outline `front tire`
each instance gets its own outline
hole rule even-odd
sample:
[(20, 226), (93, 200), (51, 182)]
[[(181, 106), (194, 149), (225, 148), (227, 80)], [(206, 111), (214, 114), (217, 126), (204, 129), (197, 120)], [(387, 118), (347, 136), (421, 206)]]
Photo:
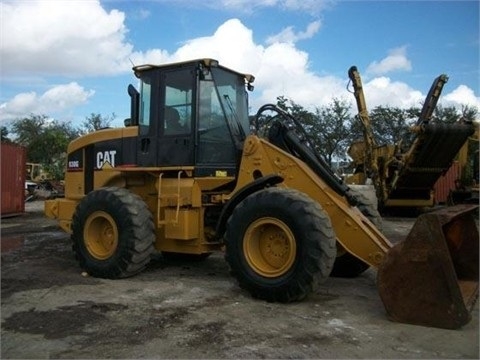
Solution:
[(288, 302), (300, 300), (316, 289), (319, 283), (328, 278), (336, 255), (336, 239), (329, 218), (319, 205), (305, 195), (295, 190), (280, 188), (269, 188), (252, 194), (247, 197), (236, 207), (228, 221), (225, 235), (226, 247), (226, 260), (230, 266), (232, 274), (236, 277), (241, 287), (249, 292), (255, 297), (269, 301)]
[(134, 275), (143, 270), (149, 261), (154, 249), (153, 245), (155, 240), (154, 227), (152, 216), (144, 201), (138, 196), (123, 188), (110, 187), (92, 191), (81, 201), (77, 207), (72, 220), (72, 239), (74, 253), (81, 267), (92, 276), (111, 279), (128, 277)]

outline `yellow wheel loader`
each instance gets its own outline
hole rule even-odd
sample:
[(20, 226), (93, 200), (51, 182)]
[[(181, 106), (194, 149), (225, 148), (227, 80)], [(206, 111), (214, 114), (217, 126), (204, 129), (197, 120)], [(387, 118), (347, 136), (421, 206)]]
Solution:
[(45, 202), (45, 214), (59, 220), (61, 227), (71, 234), (74, 251), (82, 269), (93, 276), (111, 278), (131, 277), (144, 269), (155, 250), (165, 256), (184, 256), (188, 258), (205, 258), (214, 251), (224, 251), (226, 259), (240, 286), (257, 298), (269, 301), (288, 302), (302, 300), (332, 274), (353, 277), (372, 267), (378, 268), (379, 290), (390, 318), (407, 323), (456, 329), (467, 323), (478, 292), (478, 231), (471, 215), (472, 205), (451, 209), (449, 213), (431, 214), (418, 220), (411, 235), (399, 246), (393, 246), (377, 228), (378, 214), (372, 206), (339, 180), (321, 157), (314, 152), (306, 131), (297, 120), (273, 105), (260, 107), (252, 126), (249, 121), (247, 90), (253, 90), (254, 77), (231, 70), (208, 58), (175, 64), (134, 66), (133, 70), (141, 85), (139, 92), (130, 84), (131, 116), (122, 128), (101, 130), (76, 139), (69, 145), (65, 184), (65, 198)]

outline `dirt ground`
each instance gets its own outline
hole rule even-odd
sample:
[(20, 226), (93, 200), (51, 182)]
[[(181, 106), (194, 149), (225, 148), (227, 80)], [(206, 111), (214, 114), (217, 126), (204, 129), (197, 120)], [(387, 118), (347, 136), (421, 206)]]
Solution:
[[(376, 288), (376, 273), (372, 269), (355, 279), (330, 278), (319, 290), (305, 301), (286, 305), (255, 300), (237, 286), (221, 253), (213, 255), (203, 262), (167, 262), (159, 256), (142, 274), (123, 280), (103, 280), (83, 275), (72, 254), (69, 236), (61, 231), (54, 222), (43, 217), (43, 202), (28, 203), (25, 215), (1, 220), (1, 359), (30, 358), (233, 358), (395, 358), (426, 359), (479, 358), (479, 322), (478, 301), (472, 314), (473, 320), (460, 330), (446, 330), (395, 323), (388, 320)], [(415, 219), (388, 218), (384, 220), (386, 236), (399, 240), (409, 231)]]

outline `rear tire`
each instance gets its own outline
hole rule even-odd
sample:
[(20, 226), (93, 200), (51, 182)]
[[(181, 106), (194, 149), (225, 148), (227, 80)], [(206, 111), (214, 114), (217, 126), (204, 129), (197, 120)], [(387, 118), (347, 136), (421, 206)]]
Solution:
[[(345, 252), (337, 256), (331, 274), (332, 277), (352, 278), (359, 276), (371, 267), (361, 260), (346, 251)], [(365, 196), (355, 190), (355, 195), (359, 201), (357, 207), (363, 215), (365, 215), (380, 231), (382, 227), (382, 220), (380, 214), (373, 203)]]
[(111, 279), (128, 277), (136, 274), (143, 270), (150, 260), (151, 255), (154, 250), (153, 244), (155, 240), (154, 227), (152, 216), (144, 201), (138, 196), (123, 188), (110, 187), (92, 191), (78, 204), (72, 220), (72, 233), (73, 249), (80, 266), (92, 276)]
[(329, 218), (319, 205), (303, 194), (295, 190), (280, 188), (269, 188), (252, 194), (247, 197), (236, 207), (228, 221), (225, 235), (226, 243), (226, 260), (230, 265), (232, 274), (238, 280), (240, 287), (248, 291), (255, 297), (269, 301), (288, 302), (300, 300), (316, 289), (319, 283), (328, 278), (336, 256), (336, 239)]

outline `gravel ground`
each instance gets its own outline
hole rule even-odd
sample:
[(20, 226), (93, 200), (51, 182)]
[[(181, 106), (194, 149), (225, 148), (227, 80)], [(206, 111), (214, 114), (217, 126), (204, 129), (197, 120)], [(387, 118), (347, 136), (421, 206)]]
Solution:
[[(460, 330), (447, 330), (395, 323), (388, 320), (376, 288), (376, 271), (369, 270), (356, 279), (331, 278), (315, 293), (302, 302), (284, 305), (254, 300), (238, 287), (236, 281), (230, 275), (222, 254), (215, 254), (204, 261), (195, 263), (166, 261), (159, 255), (142, 274), (122, 280), (98, 279), (83, 275), (72, 254), (69, 236), (61, 231), (53, 221), (43, 217), (43, 201), (27, 203), (26, 213), (22, 216), (2, 220), (1, 257), (1, 359), (36, 358), (322, 358), (395, 358), (426, 359), (479, 358), (479, 315), (477, 303), (472, 314), (473, 320)], [(397, 242), (407, 234), (415, 219), (403, 218), (388, 218), (384, 220), (386, 235)]]

